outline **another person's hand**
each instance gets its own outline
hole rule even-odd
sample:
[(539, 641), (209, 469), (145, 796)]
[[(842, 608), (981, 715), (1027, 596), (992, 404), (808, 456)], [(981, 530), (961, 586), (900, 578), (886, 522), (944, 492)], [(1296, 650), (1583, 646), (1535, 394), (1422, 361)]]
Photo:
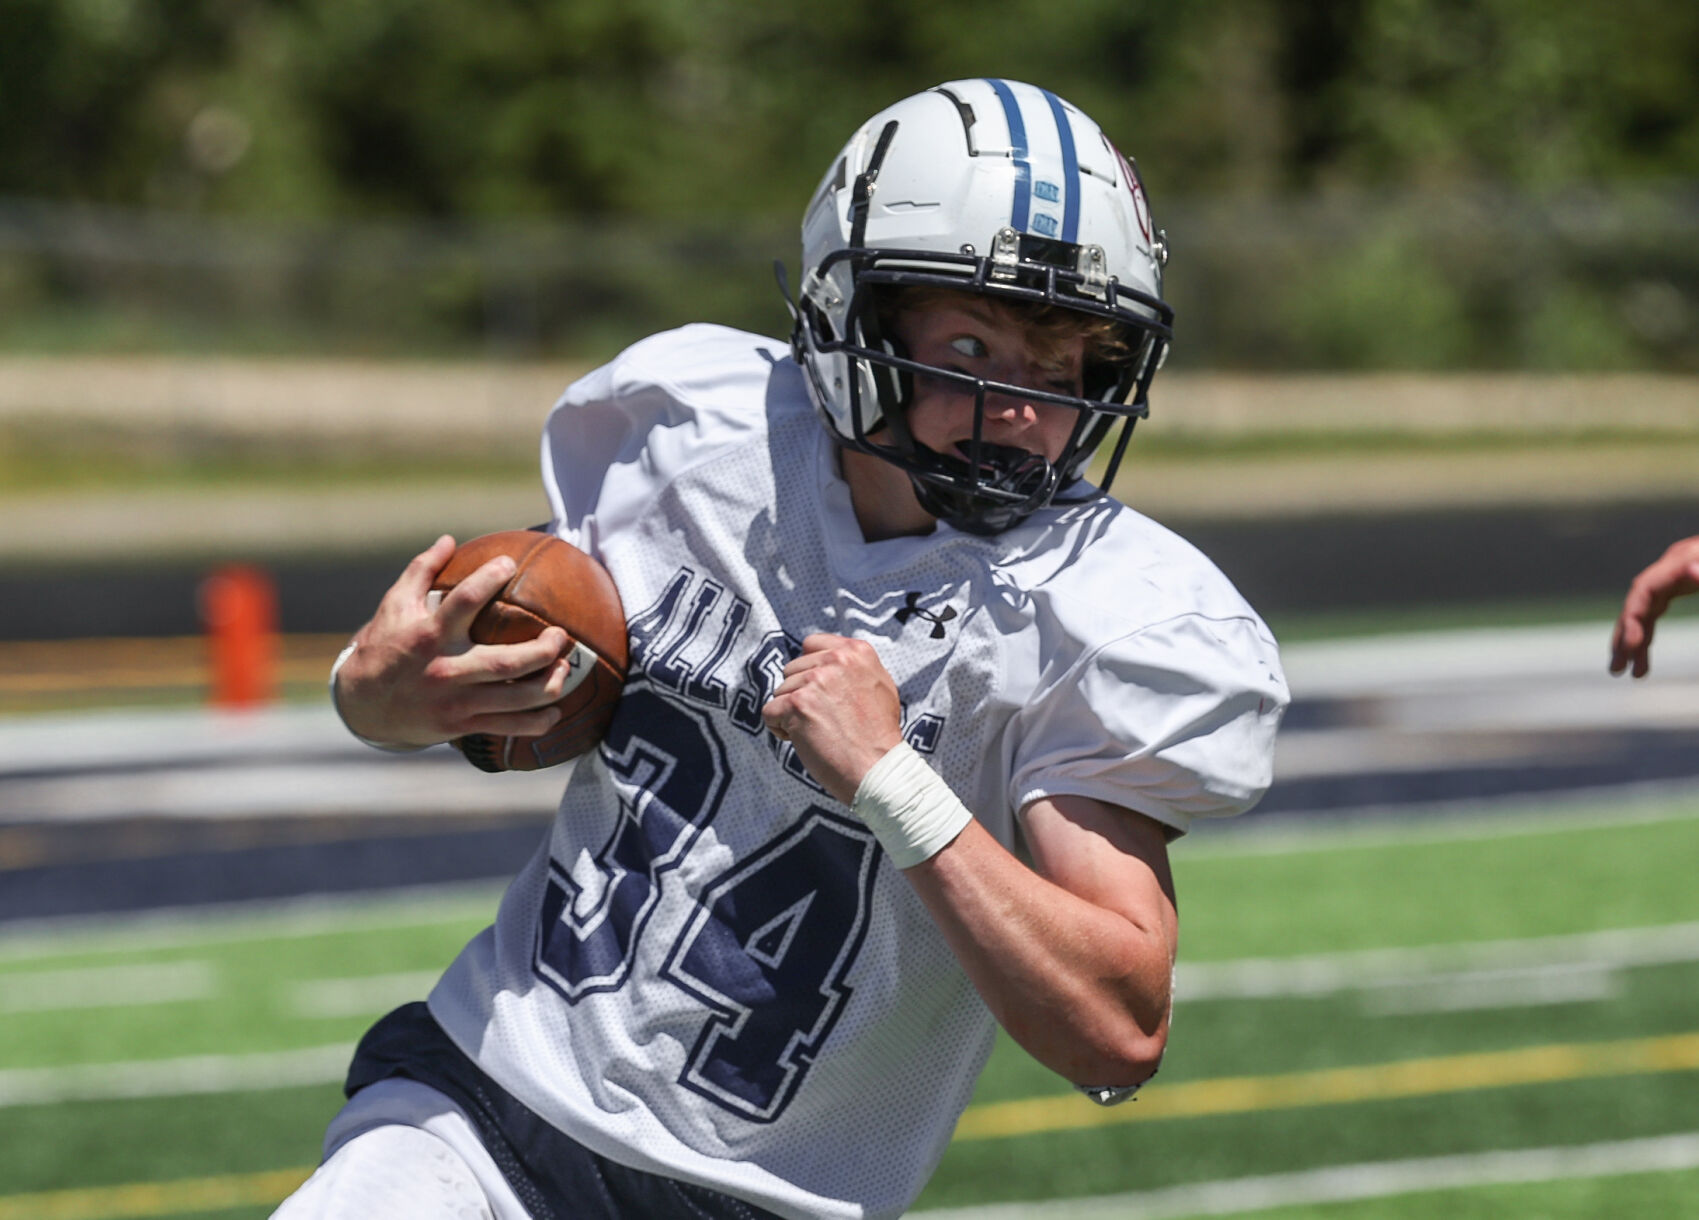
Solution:
[(1631, 666), (1633, 677), (1640, 678), (1649, 672), (1649, 651), (1656, 622), (1674, 598), (1699, 591), (1699, 535), (1673, 543), (1659, 560), (1646, 568), (1633, 580), (1614, 628), (1610, 672), (1618, 676)]
[(792, 742), (809, 773), (835, 798), (850, 805), (867, 770), (901, 740), (901, 703), (894, 681), (869, 643), (829, 634), (814, 634), (803, 640), (802, 652), (785, 667), (784, 678), (762, 711), (765, 722), (775, 736)]
[(550, 627), (534, 640), (510, 645), (473, 644), (469, 634), (473, 618), (515, 573), (514, 560), (503, 555), (486, 563), (438, 600), (431, 593), (432, 584), (455, 552), (455, 539), (445, 535), (409, 563), (382, 599), (372, 619), (355, 635), (355, 647), (336, 675), (336, 700), (344, 721), (353, 732), (370, 741), (396, 745), (432, 745), (471, 733), (534, 736), (554, 727), (560, 712), (549, 704), (560, 697), (569, 669), (562, 656), (568, 637), (559, 627)]

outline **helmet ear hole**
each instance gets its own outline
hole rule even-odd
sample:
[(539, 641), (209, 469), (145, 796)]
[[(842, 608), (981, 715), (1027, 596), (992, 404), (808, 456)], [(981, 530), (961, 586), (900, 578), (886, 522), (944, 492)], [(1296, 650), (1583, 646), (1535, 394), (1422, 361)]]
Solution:
[[(906, 409), (912, 399), (913, 387), (912, 374), (905, 369), (882, 364), (875, 367), (875, 372), (882, 404), (888, 413)], [(910, 359), (909, 351), (899, 338), (888, 333), (879, 338), (878, 345), (887, 355), (904, 360)]]
[(1120, 404), (1125, 402), (1137, 379), (1137, 363), (1121, 361), (1088, 361), (1082, 370), (1082, 397), (1093, 402)]
[(1123, 371), (1117, 366), (1104, 362), (1088, 361), (1082, 370), (1082, 397), (1094, 401), (1109, 401), (1124, 380)]
[[(887, 326), (881, 318), (881, 300), (878, 293), (869, 293), (859, 314), (859, 326), (868, 349), (899, 360), (911, 359), (909, 350), (892, 328)], [(877, 360), (868, 360), (868, 371), (875, 387), (883, 414), (887, 416), (900, 413), (912, 401), (912, 377), (908, 371)]]

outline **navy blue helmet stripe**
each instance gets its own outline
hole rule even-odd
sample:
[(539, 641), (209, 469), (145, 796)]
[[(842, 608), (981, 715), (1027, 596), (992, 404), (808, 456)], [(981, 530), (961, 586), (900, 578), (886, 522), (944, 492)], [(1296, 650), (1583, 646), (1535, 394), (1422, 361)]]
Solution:
[(1066, 182), (1062, 240), (1069, 243), (1077, 243), (1079, 222), (1081, 185), (1076, 147), (1071, 126), (1060, 98), (1047, 90), (1042, 90), (1057, 125)]
[(1018, 231), (1027, 232), (1029, 217), (1031, 182), (1031, 167), (1027, 159), (1028, 151), (1026, 132), (1019, 105), (1006, 81), (987, 77), (987, 82), (996, 93), (1003, 107), (1008, 125), (1016, 175), (1015, 189), (1011, 209), (1011, 226)]

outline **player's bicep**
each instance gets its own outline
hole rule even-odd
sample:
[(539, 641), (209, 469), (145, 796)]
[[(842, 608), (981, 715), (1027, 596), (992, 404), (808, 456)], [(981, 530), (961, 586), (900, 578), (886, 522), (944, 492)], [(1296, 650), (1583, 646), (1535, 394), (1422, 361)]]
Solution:
[(1050, 881), (1098, 907), (1115, 912), (1165, 943), (1171, 960), (1177, 946), (1177, 902), (1167, 848), (1169, 830), (1163, 824), (1134, 811), (1085, 796), (1061, 795), (1033, 800), (1022, 812), (1022, 825), (1034, 869)]

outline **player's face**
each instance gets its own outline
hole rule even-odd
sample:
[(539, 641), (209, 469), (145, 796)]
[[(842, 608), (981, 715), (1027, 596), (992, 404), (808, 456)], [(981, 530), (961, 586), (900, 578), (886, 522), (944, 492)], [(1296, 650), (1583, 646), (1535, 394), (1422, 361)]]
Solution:
[[(897, 318), (894, 326), (913, 360), (990, 381), (1076, 396), (1080, 394), (1085, 339), (1079, 335), (1065, 342), (1053, 360), (1040, 362), (1030, 350), (1026, 334), (1020, 324), (968, 297), (959, 302), (940, 302), (907, 311)], [(1079, 417), (1072, 408), (1028, 401), (1024, 396), (986, 395), (982, 434), (984, 441), (1022, 448), (1057, 462)], [(975, 395), (968, 387), (942, 379), (916, 375), (907, 421), (916, 440), (936, 452), (966, 459), (974, 428)]]

